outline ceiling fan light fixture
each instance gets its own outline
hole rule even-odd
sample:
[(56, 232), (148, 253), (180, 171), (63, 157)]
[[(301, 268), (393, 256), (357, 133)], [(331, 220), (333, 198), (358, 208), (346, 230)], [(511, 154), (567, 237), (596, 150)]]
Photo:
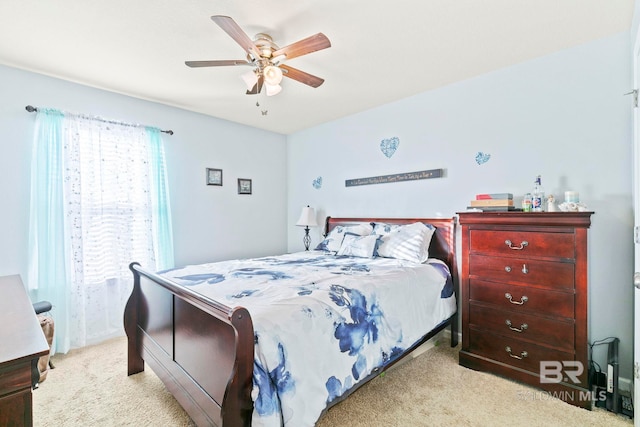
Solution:
[(248, 91), (251, 91), (258, 81), (258, 78), (254, 70), (252, 70), (247, 72), (240, 75), (240, 78), (245, 82)]
[(263, 73), (265, 81), (268, 85), (271, 85), (275, 86), (279, 85), (282, 80), (283, 76), (282, 70), (278, 67), (271, 65), (269, 65), (264, 68)]
[(282, 87), (278, 84), (279, 85), (272, 85), (267, 83), (265, 84), (266, 90), (266, 94), (267, 96), (271, 96), (276, 95), (282, 91)]

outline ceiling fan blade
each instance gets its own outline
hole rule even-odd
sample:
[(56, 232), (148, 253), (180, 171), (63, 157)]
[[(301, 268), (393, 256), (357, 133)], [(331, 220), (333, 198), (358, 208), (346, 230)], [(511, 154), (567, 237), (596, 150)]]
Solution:
[(255, 59), (260, 58), (260, 52), (254, 43), (233, 19), (227, 16), (215, 15), (210, 18), (217, 24), (230, 36), (248, 53), (252, 54)]
[(247, 90), (246, 94), (249, 95), (256, 95), (260, 93), (262, 89), (264, 81), (264, 80), (263, 76), (259, 76), (258, 79), (257, 83), (255, 84), (251, 90)]
[(273, 52), (272, 56), (276, 57), (281, 55), (285, 55), (287, 59), (290, 59), (327, 48), (331, 46), (329, 39), (322, 33), (319, 33), (279, 49)]
[(252, 63), (247, 61), (241, 60), (206, 60), (204, 61), (185, 61), (185, 64), (190, 67), (206, 67), (225, 66), (248, 65), (253, 65)]
[(315, 76), (297, 69), (284, 65), (278, 65), (283, 71), (283, 76), (287, 77), (305, 84), (310, 86), (316, 88), (323, 84), (324, 79)]

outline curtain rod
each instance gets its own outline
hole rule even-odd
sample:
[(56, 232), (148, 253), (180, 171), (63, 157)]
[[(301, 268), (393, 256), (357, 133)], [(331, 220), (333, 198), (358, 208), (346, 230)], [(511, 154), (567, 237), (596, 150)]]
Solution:
[[(92, 117), (92, 118), (108, 123), (127, 125), (131, 125), (131, 124), (124, 122), (109, 120), (98, 117)], [(28, 105), (24, 108), (30, 113), (39, 111), (38, 110), (38, 108), (30, 105)], [(171, 130), (160, 130), (160, 132), (170, 134), (168, 135), (172, 135), (175, 133)]]

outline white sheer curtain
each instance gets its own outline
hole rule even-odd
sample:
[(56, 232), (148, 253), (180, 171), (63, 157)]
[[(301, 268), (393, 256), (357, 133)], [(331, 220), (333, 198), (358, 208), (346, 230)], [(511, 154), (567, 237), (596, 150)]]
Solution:
[[(32, 177), (31, 254), (29, 284), (35, 299), (52, 301), (56, 329), (55, 350), (62, 352), (123, 334), (123, 309), (132, 288), (132, 275), (127, 266), (134, 261), (158, 270), (173, 267), (173, 255), (169, 204), (164, 156), (158, 129), (114, 123), (89, 117), (65, 114), (51, 109), (37, 113)], [(48, 251), (63, 251), (52, 259)], [(43, 157), (42, 150), (52, 152)], [(52, 223), (50, 216), (58, 218)]]

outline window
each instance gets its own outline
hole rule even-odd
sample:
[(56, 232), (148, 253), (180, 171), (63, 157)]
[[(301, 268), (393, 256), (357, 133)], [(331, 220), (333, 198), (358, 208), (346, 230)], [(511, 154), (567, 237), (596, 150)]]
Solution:
[(159, 270), (173, 267), (173, 245), (164, 153), (159, 129), (113, 122), (96, 118), (69, 114), (54, 110), (39, 110), (36, 119), (32, 166), (29, 287), (34, 299), (52, 301), (56, 327), (55, 348), (62, 352), (123, 334), (123, 310), (132, 288), (132, 275), (128, 268), (130, 263), (136, 261)]

